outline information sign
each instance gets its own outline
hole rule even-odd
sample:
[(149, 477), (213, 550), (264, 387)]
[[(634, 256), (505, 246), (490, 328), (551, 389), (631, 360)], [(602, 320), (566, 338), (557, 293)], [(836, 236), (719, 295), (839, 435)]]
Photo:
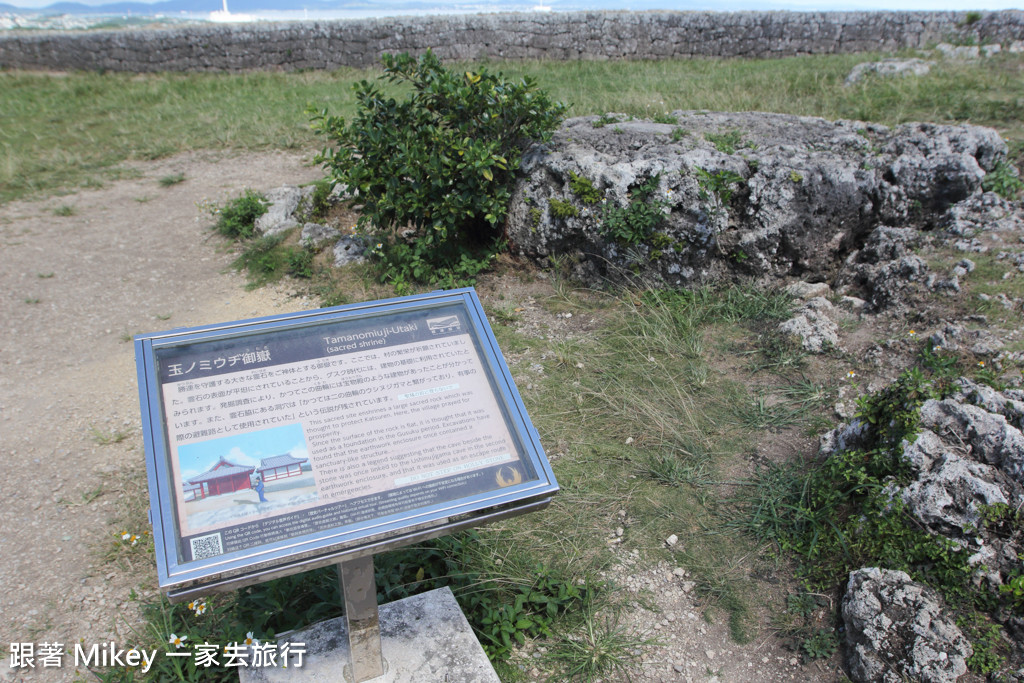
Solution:
[(545, 506), (559, 488), (473, 289), (460, 290), (137, 336), (135, 346), (159, 584), (174, 600), (235, 587), (363, 555)]

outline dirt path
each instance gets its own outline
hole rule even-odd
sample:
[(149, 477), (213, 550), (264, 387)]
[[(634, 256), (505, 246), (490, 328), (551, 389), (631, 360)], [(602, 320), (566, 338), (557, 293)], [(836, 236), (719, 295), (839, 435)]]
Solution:
[[(133, 618), (129, 590), (156, 576), (151, 566), (112, 571), (96, 551), (117, 541), (118, 514), (126, 494), (119, 484), (144, 469), (132, 334), (309, 308), (313, 303), (291, 298), (284, 287), (245, 291), (243, 277), (228, 269), (231, 257), (207, 231), (211, 220), (196, 207), (206, 199), (221, 203), (247, 187), (261, 189), (315, 180), (322, 174), (301, 155), (275, 153), (229, 158), (193, 155), (137, 166), (138, 177), (102, 188), (39, 201), (21, 201), (0, 206), (0, 241), (5, 255), (0, 280), (0, 495), (0, 639), (4, 656), (12, 643), (101, 643), (123, 633)], [(0, 659), (0, 680), (75, 680), (74, 666), (44, 667), (15, 676), (6, 659)], [(159, 179), (183, 172), (185, 181), (164, 188)]]

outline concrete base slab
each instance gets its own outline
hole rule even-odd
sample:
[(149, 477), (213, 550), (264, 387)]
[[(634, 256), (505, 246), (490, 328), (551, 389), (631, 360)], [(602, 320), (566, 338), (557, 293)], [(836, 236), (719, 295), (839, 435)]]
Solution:
[[(445, 587), (380, 606), (379, 613), (382, 651), (385, 675), (370, 679), (373, 683), (501, 683), (449, 588)], [(278, 639), (278, 645), (287, 642), (306, 645), (300, 668), (291, 663), (286, 667), (239, 668), (240, 683), (311, 683), (316, 682), (355, 683), (352, 677), (346, 619), (341, 617), (285, 634)]]

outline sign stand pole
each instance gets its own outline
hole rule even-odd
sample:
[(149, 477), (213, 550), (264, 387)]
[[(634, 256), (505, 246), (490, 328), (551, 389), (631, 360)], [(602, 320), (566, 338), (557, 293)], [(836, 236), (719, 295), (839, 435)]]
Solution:
[(373, 560), (372, 555), (338, 563), (338, 572), (344, 603), (348, 629), (353, 680), (358, 683), (382, 676), (384, 672)]

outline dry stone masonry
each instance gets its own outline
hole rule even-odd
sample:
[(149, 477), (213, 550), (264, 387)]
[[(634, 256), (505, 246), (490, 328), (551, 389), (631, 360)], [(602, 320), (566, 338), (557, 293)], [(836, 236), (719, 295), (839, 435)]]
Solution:
[(240, 25), (140, 30), (34, 33), (11, 33), (0, 37), (0, 68), (125, 71), (130, 72), (331, 69), (341, 67), (366, 67), (377, 63), (382, 53), (421, 53), (430, 48), (442, 59), (546, 59), (559, 60), (652, 59), (706, 57), (778, 57), (806, 54), (852, 53), (920, 48), (946, 41), (979, 50), (978, 45), (1024, 41), (1024, 11), (983, 12), (977, 21), (969, 21), (966, 12), (606, 12), (491, 14)]

